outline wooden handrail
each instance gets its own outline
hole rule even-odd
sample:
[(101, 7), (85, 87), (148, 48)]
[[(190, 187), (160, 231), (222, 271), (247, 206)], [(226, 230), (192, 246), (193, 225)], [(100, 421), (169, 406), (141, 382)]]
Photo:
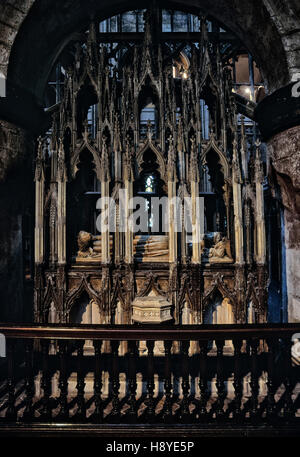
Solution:
[(84, 325), (62, 324), (0, 324), (0, 333), (9, 338), (66, 339), (80, 340), (84, 339), (97, 340), (113, 340), (118, 341), (125, 340), (174, 341), (178, 340), (182, 341), (186, 340), (190, 341), (223, 339), (227, 340), (259, 338), (262, 339), (273, 338), (288, 338), (300, 332), (300, 323), (282, 324), (267, 324), (225, 325), (186, 325), (182, 326), (178, 325), (167, 326), (151, 325)]

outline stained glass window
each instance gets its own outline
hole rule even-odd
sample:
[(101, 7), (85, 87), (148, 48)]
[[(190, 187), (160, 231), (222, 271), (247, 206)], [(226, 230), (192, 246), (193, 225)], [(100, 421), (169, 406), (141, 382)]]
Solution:
[(150, 193), (154, 192), (154, 177), (152, 176), (148, 176), (146, 179), (145, 188), (145, 192)]

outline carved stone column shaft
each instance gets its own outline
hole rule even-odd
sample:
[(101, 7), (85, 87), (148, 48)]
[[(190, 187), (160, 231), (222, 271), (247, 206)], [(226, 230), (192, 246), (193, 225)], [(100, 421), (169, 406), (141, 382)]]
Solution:
[(233, 192), (234, 216), (234, 222), (235, 244), (235, 255), (237, 264), (244, 264), (243, 245), (243, 230), (242, 207), (241, 184), (240, 170), (237, 151), (237, 143), (235, 139), (234, 143), (232, 180)]
[(191, 182), (191, 189), (192, 211), (192, 263), (196, 264), (201, 263), (201, 239), (204, 235), (204, 197), (199, 198), (199, 186), (198, 182)]
[(126, 225), (125, 240), (125, 262), (129, 264), (133, 263), (133, 234), (132, 230), (130, 226), (130, 216), (132, 211), (129, 207), (129, 203), (133, 196), (133, 184), (130, 180), (125, 180), (125, 219), (127, 226)]
[(59, 264), (66, 264), (66, 183), (67, 179), (66, 175), (65, 158), (64, 149), (61, 139), (60, 141), (59, 150), (58, 154), (57, 177), (57, 253), (58, 257), (57, 259)]
[(44, 172), (42, 168), (41, 169), (39, 175), (40, 176), (36, 176), (35, 183), (35, 263), (42, 263), (44, 259)]
[(263, 181), (264, 183), (263, 169), (260, 151), (260, 143), (257, 141), (256, 146), (255, 178), (256, 184), (256, 262), (259, 264), (265, 264), (266, 260), (266, 238), (265, 221), (264, 196)]
[(176, 209), (175, 205), (176, 189), (176, 183), (173, 181), (168, 181), (168, 193), (169, 215), (169, 262), (174, 264), (177, 260), (177, 234), (175, 229), (176, 219)]
[[(107, 229), (103, 230), (102, 233), (101, 239), (102, 249), (102, 255), (101, 259), (102, 263), (106, 264), (110, 262), (110, 242), (109, 221), (109, 216), (106, 220), (102, 222), (106, 225), (107, 225)], [(109, 182), (107, 181), (102, 181), (101, 184), (101, 198), (107, 199), (105, 204), (105, 208), (101, 208), (103, 213), (105, 211), (108, 215), (109, 208), (107, 207), (108, 203), (109, 193)]]

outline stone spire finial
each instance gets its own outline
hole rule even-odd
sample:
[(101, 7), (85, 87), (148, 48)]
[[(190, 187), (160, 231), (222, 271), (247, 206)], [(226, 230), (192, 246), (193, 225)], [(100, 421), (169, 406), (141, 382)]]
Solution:
[(94, 17), (91, 17), (91, 20), (88, 33), (88, 37), (87, 40), (88, 44), (96, 43), (97, 38), (96, 27), (94, 19)]
[(241, 154), (242, 164), (243, 174), (245, 178), (245, 180), (248, 180), (248, 164), (247, 149), (248, 151), (247, 145), (247, 141), (245, 131), (244, 117), (242, 114), (241, 119)]
[(235, 182), (241, 183), (241, 173), (239, 159), (238, 150), (238, 146), (237, 133), (235, 130), (235, 134), (233, 142), (233, 156), (232, 165), (233, 169), (234, 177)]
[(87, 40), (87, 57), (89, 66), (91, 71), (94, 71), (98, 63), (99, 50), (97, 42), (97, 32), (96, 25), (94, 17), (91, 17), (91, 19)]
[(191, 144), (190, 163), (190, 177), (191, 181), (195, 182), (199, 182), (199, 166), (196, 142), (195, 136), (192, 136), (190, 140)]
[(258, 137), (255, 142), (256, 151), (255, 160), (255, 181), (258, 183), (263, 183), (264, 179), (264, 174), (262, 161), (261, 152), (261, 142)]
[(175, 180), (176, 172), (176, 161), (175, 157), (174, 144), (173, 137), (174, 136), (170, 135), (167, 140), (169, 145), (168, 154), (168, 177), (169, 181), (173, 181)]
[(185, 148), (184, 136), (183, 131), (182, 118), (180, 117), (178, 124), (178, 129), (177, 142), (177, 146), (178, 152), (185, 152), (186, 149)]
[(36, 160), (35, 173), (35, 181), (39, 181), (42, 179), (43, 173), (44, 160), (43, 153), (44, 139), (40, 136), (39, 135), (38, 142), (38, 147)]
[(153, 133), (152, 129), (152, 125), (150, 119), (148, 119), (147, 124), (147, 137), (150, 143), (151, 142), (152, 142)]
[(114, 125), (114, 137), (113, 142), (114, 148), (114, 152), (121, 151), (122, 147), (121, 145), (120, 130), (119, 118), (118, 114), (115, 114)]
[(66, 170), (65, 157), (65, 153), (63, 141), (61, 137), (59, 139), (58, 153), (57, 166), (57, 180), (60, 181), (64, 181), (66, 177)]
[(102, 175), (101, 179), (104, 181), (110, 181), (110, 167), (108, 151), (108, 147), (107, 142), (108, 140), (106, 136), (103, 136), (102, 146), (101, 163), (101, 167)]
[(89, 126), (88, 121), (86, 118), (83, 122), (83, 138), (85, 142), (86, 140), (86, 143), (89, 139)]
[(129, 135), (127, 135), (126, 138), (125, 154), (124, 161), (124, 180), (131, 181), (133, 181), (134, 174), (133, 173), (133, 152), (132, 148), (131, 139)]

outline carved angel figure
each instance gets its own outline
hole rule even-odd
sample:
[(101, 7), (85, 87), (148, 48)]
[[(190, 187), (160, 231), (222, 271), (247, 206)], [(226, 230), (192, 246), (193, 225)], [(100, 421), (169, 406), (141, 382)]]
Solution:
[(91, 245), (94, 238), (92, 234), (84, 231), (80, 231), (78, 235), (77, 241), (78, 245), (78, 257), (82, 257), (82, 258), (99, 256), (99, 254), (95, 253)]
[(209, 251), (209, 261), (212, 262), (228, 262), (233, 260), (232, 257), (230, 247), (230, 241), (228, 240), (224, 237), (222, 237), (220, 232), (216, 232), (214, 236), (214, 245)]

